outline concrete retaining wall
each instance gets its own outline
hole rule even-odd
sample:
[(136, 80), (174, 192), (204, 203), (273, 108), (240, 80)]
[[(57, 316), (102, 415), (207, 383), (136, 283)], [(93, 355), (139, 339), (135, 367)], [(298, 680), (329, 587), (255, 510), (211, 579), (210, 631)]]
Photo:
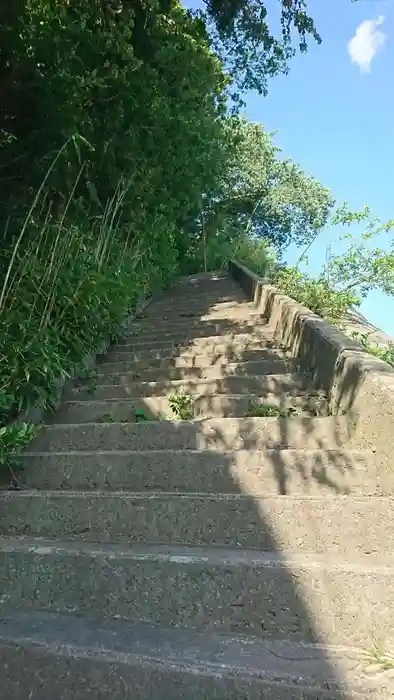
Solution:
[(379, 454), (379, 462), (394, 466), (394, 369), (386, 363), (365, 352), (361, 347), (342, 332), (329, 324), (305, 307), (283, 294), (266, 280), (260, 278), (238, 262), (232, 260), (229, 265), (230, 274), (237, 280), (249, 298), (253, 300), (274, 331), (277, 342), (285, 347), (291, 354), (299, 359), (302, 369), (310, 373), (316, 385), (327, 392), (332, 413), (346, 413), (349, 419), (349, 432), (354, 446), (376, 450)]

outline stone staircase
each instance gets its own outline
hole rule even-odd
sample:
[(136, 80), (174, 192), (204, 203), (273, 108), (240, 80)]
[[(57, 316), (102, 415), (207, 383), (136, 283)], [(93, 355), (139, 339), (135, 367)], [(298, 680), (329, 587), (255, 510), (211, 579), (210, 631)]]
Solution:
[[(25, 455), (24, 489), (1, 491), (0, 590), (0, 681), (6, 700), (180, 700), (262, 700), (393, 698), (394, 690), (390, 663), (373, 648), (375, 640), (389, 640), (394, 620), (394, 572), (393, 557), (394, 513), (388, 488), (369, 453), (348, 449), (346, 417), (328, 416), (325, 399), (298, 371), (294, 359), (275, 346), (273, 332), (233, 280), (220, 274), (186, 278), (155, 302), (131, 325), (130, 334), (99, 363), (96, 376), (80, 381)], [(173, 414), (174, 396), (190, 413)]]

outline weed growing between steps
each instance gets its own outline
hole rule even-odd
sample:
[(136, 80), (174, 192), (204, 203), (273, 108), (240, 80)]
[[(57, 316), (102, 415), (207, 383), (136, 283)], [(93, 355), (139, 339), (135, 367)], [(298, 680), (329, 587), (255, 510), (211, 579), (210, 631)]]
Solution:
[(293, 414), (291, 408), (286, 409), (282, 409), (278, 407), (260, 404), (251, 401), (248, 406), (247, 417), (287, 417)]
[(172, 411), (174, 417), (180, 420), (189, 420), (193, 419), (194, 415), (193, 406), (193, 401), (192, 396), (184, 392), (177, 392), (169, 397), (169, 405)]
[[(19, 480), (17, 475), (23, 468), (19, 456), (21, 452), (39, 433), (41, 426), (30, 424), (25, 422), (21, 422), (0, 427), (0, 472), (5, 471), (11, 476), (11, 485), (14, 489), (19, 487)], [(3, 475), (0, 474), (1, 481)]]
[(377, 675), (386, 672), (390, 672), (394, 671), (394, 653), (389, 651), (382, 645), (376, 642), (371, 649), (365, 652), (365, 672), (369, 675)]
[(148, 245), (140, 238), (138, 244), (130, 238), (129, 232), (117, 224), (124, 193), (119, 189), (92, 231), (82, 219), (80, 224), (64, 228), (64, 222), (54, 223), (50, 220), (37, 231), (32, 210), (12, 248), (3, 252), (0, 262), (3, 273), (3, 284), (0, 290), (0, 399), (0, 465), (8, 466), (35, 435), (36, 428), (24, 422), (17, 423), (32, 406), (39, 406), (46, 410), (55, 408), (58, 397), (57, 383), (74, 376), (87, 383), (92, 393), (97, 383), (97, 371), (82, 367), (86, 357), (100, 348), (104, 342), (118, 337), (118, 329), (150, 290), (167, 284), (177, 273), (176, 255), (171, 235), (157, 225), (161, 235), (166, 237), (165, 249)]
[(286, 418), (304, 416), (316, 417), (317, 416), (327, 415), (328, 411), (327, 406), (327, 401), (322, 397), (315, 399), (311, 397), (300, 403), (295, 402), (287, 406), (280, 407), (264, 404), (251, 400), (248, 406), (247, 417), (273, 417)]

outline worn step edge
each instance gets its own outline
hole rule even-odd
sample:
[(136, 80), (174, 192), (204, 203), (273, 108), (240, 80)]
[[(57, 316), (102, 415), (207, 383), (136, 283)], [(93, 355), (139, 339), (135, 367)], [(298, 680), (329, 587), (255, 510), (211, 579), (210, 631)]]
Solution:
[(228, 362), (222, 365), (212, 364), (196, 367), (148, 367), (129, 369), (122, 369), (121, 365), (117, 371), (101, 372), (101, 366), (97, 367), (96, 381), (111, 384), (121, 383), (119, 379), (147, 381), (150, 376), (153, 381), (171, 379), (179, 380), (191, 378), (202, 379), (221, 379), (230, 376), (239, 376), (243, 377), (249, 375), (253, 376), (281, 374), (288, 374), (297, 369), (297, 363), (293, 359), (273, 358), (254, 361)]
[(390, 636), (394, 620), (391, 602), (394, 591), (394, 558), (350, 557), (346, 559), (329, 555), (301, 554), (291, 551), (266, 553), (250, 550), (157, 546), (124, 547), (114, 544), (72, 544), (62, 541), (28, 539), (24, 542), (16, 540), (0, 541), (0, 569), (3, 581), (1, 607), (3, 612), (18, 605), (22, 609), (48, 609), (66, 613), (71, 608), (74, 612), (140, 619), (164, 625), (185, 625), (203, 630), (214, 629), (225, 633), (238, 632), (259, 637), (283, 637), (312, 642), (320, 640), (332, 643), (350, 642), (372, 646), (377, 634), (386, 641)]
[[(213, 353), (209, 352), (203, 354), (187, 353), (177, 354), (173, 352), (165, 353), (158, 357), (114, 350), (101, 360), (97, 368), (102, 374), (115, 373), (140, 369), (202, 368), (215, 366), (219, 367), (242, 362), (273, 362), (290, 360), (290, 364), (295, 361), (280, 350), (266, 349), (262, 348), (255, 351)], [(112, 366), (114, 371), (109, 372)]]
[(256, 342), (264, 347), (264, 343), (272, 344), (274, 340), (274, 333), (272, 330), (259, 332), (213, 334), (199, 337), (187, 337), (184, 335), (177, 336), (171, 335), (165, 337), (162, 333), (160, 339), (156, 337), (151, 339), (132, 337), (118, 344), (117, 348), (129, 347), (135, 349), (148, 347), (149, 348), (155, 347), (184, 346), (188, 348), (197, 347), (209, 347), (216, 344), (224, 344), (225, 342), (235, 344), (243, 342), (246, 346), (255, 346)]
[(225, 324), (248, 322), (246, 323), (266, 326), (267, 322), (259, 311), (255, 310), (246, 310), (241, 308), (235, 307), (232, 313), (230, 311), (210, 310), (210, 309), (203, 311), (199, 314), (191, 313), (187, 316), (178, 311), (160, 315), (156, 317), (139, 317), (133, 320), (129, 327), (131, 332), (138, 330), (148, 330), (158, 328), (162, 329), (169, 328), (194, 328), (199, 326), (212, 325), (227, 325)]
[[(312, 396), (305, 391), (304, 394), (287, 397), (282, 397), (272, 394), (262, 398), (257, 393), (217, 395), (210, 397), (193, 395), (191, 405), (192, 414), (195, 418), (210, 417), (245, 417), (250, 415), (250, 411), (256, 407), (261, 406), (285, 410), (293, 408), (306, 415), (327, 415), (327, 402), (324, 396)], [(171, 393), (154, 397), (132, 397), (122, 400), (65, 401), (58, 412), (54, 416), (54, 420), (57, 424), (64, 423), (73, 423), (100, 422), (104, 420), (123, 422), (135, 422), (135, 411), (139, 410), (143, 411), (147, 418), (174, 417), (170, 404)]]
[[(183, 334), (194, 336), (192, 335), (198, 331), (202, 332), (202, 337), (211, 335), (250, 332), (257, 334), (264, 334), (267, 330), (267, 321), (261, 318), (257, 321), (256, 319), (232, 319), (224, 318), (222, 319), (214, 319), (196, 323), (185, 323), (170, 325), (160, 326), (160, 335), (165, 336)], [(132, 323), (128, 328), (130, 338), (143, 339), (152, 337), (157, 339), (157, 333), (155, 325), (153, 323), (146, 326), (134, 326)], [(196, 337), (199, 337), (196, 333)]]
[[(221, 698), (227, 696), (226, 692), (242, 692), (244, 699), (262, 697), (248, 685), (255, 682), (263, 693), (268, 692), (279, 700), (300, 700), (305, 697), (335, 699), (370, 697), (372, 692), (380, 687), (392, 689), (392, 680), (385, 677), (372, 678), (365, 672), (364, 650), (354, 647), (338, 646), (326, 647), (321, 644), (298, 644), (285, 641), (263, 641), (244, 637), (202, 633), (183, 628), (167, 629), (157, 625), (126, 620), (113, 620), (46, 613), (16, 613), (0, 619), (0, 640), (3, 645), (10, 645), (6, 656), (3, 646), (2, 654), (6, 661), (16, 656), (15, 646), (36, 650), (40, 672), (34, 679), (38, 693), (45, 683), (45, 670), (52, 669), (52, 682), (59, 676), (58, 662), (44, 666), (45, 653), (53, 658), (66, 657), (68, 667), (76, 665), (76, 675), (65, 672), (63, 682), (72, 692), (78, 678), (78, 659), (87, 659), (108, 667), (108, 676), (112, 675), (111, 664), (118, 665), (115, 684), (110, 686), (118, 692), (120, 682), (126, 694), (118, 696), (124, 700), (133, 694), (136, 666), (144, 667), (144, 679), (141, 683), (139, 697), (160, 698), (159, 688), (152, 696), (151, 678), (157, 673), (163, 676), (162, 691), (168, 689), (166, 674), (177, 674), (170, 698), (184, 698), (185, 686), (175, 688), (182, 677), (186, 676), (189, 693), (198, 692), (194, 697), (204, 697), (204, 690), (222, 690)], [(83, 693), (90, 687), (96, 688), (98, 670), (90, 667), (92, 677), (83, 678)], [(212, 680), (208, 688), (203, 682), (204, 678)], [(358, 694), (349, 696), (349, 686)], [(30, 679), (26, 686), (29, 692), (32, 684)], [(3, 668), (3, 675), (8, 673), (7, 664)], [(237, 683), (233, 686), (227, 683), (232, 679)]]
[(389, 496), (354, 496), (341, 495), (309, 496), (258, 495), (249, 492), (238, 494), (187, 493), (156, 491), (141, 492), (109, 491), (42, 491), (25, 489), (18, 491), (0, 491), (2, 530), (4, 535), (17, 536), (22, 535), (50, 537), (59, 536), (67, 540), (147, 542), (158, 544), (218, 545), (236, 547), (260, 548), (267, 551), (296, 548), (300, 551), (320, 553), (330, 551), (348, 556), (349, 552), (392, 554), (394, 533), (394, 498)]
[[(246, 501), (251, 502), (251, 494), (243, 493), (210, 493), (199, 491), (194, 492), (152, 491), (144, 492), (124, 491), (120, 490), (114, 491), (95, 490), (85, 491), (79, 490), (75, 491), (71, 490), (66, 491), (25, 489), (20, 491), (0, 491), (0, 501), (5, 502), (28, 499), (40, 499), (44, 500), (49, 497), (64, 500), (72, 498), (78, 500), (83, 500), (87, 498), (94, 498), (100, 500), (118, 499), (131, 502), (144, 500), (153, 502), (162, 500), (187, 501), (197, 500), (215, 502)], [(279, 501), (283, 503), (290, 500), (299, 505), (317, 503), (323, 506), (328, 503), (337, 501), (343, 503), (344, 509), (349, 502), (377, 507), (379, 503), (394, 504), (394, 496), (390, 494), (386, 495), (372, 495), (349, 497), (345, 495), (320, 496), (298, 495), (282, 495), (270, 496), (256, 494), (256, 498), (262, 501)]]
[(348, 427), (346, 418), (329, 416), (324, 417), (256, 418), (198, 418), (189, 421), (159, 420), (130, 423), (114, 422), (63, 424), (47, 424), (32, 444), (31, 451), (38, 450), (58, 449), (62, 444), (71, 449), (77, 448), (91, 450), (98, 446), (104, 445), (127, 449), (145, 449), (149, 446), (153, 449), (169, 448), (176, 449), (210, 449), (219, 453), (233, 449), (264, 449), (284, 447), (292, 448), (313, 447), (333, 448), (344, 445), (348, 439)]
[(120, 544), (118, 543), (65, 541), (38, 537), (14, 537), (0, 536), (0, 554), (12, 552), (31, 553), (43, 556), (51, 554), (60, 554), (95, 558), (106, 557), (137, 561), (161, 562), (189, 566), (200, 564), (215, 567), (235, 568), (245, 566), (255, 569), (263, 568), (292, 570), (305, 569), (324, 571), (345, 571), (357, 573), (374, 573), (384, 576), (394, 577), (394, 555), (375, 556), (359, 554), (350, 559), (336, 555), (311, 553), (298, 553), (293, 550), (282, 550), (278, 552), (266, 551), (250, 548), (236, 548), (213, 546), (206, 547), (179, 545)]
[[(355, 495), (392, 493), (393, 480), (390, 476), (378, 478), (373, 452), (334, 450), (304, 450), (230, 451), (224, 454), (223, 464), (218, 463), (216, 455), (206, 450), (177, 451), (165, 449), (161, 450), (129, 451), (115, 451), (25, 452), (19, 460), (24, 470), (18, 473), (18, 480), (30, 488), (57, 489), (118, 489), (139, 491), (161, 489), (176, 492), (199, 490), (202, 484), (207, 492), (239, 493), (240, 489), (248, 487), (257, 495), (277, 495), (281, 493), (319, 495), (330, 492)], [(4, 473), (3, 483), (11, 485), (12, 475)]]
[(91, 388), (81, 387), (73, 387), (68, 393), (65, 398), (84, 396), (91, 399), (95, 397), (99, 400), (118, 399), (133, 397), (149, 397), (183, 391), (193, 395), (208, 396), (213, 394), (220, 395), (228, 395), (241, 392), (254, 393), (259, 393), (261, 397), (280, 391), (281, 395), (287, 394), (292, 395), (301, 391), (309, 391), (310, 395), (316, 395), (316, 391), (305, 376), (298, 374), (281, 374), (261, 375), (255, 376), (251, 375), (241, 376), (232, 375), (219, 379), (190, 379), (161, 381), (131, 382), (127, 386), (123, 383), (116, 384), (101, 384)]

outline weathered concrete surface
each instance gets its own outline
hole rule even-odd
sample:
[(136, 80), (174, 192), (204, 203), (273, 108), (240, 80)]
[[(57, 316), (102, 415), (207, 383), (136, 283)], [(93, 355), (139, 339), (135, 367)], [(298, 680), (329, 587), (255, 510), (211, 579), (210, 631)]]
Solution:
[[(214, 322), (208, 322), (194, 325), (187, 324), (177, 325), (173, 327), (159, 329), (159, 334), (163, 339), (172, 338), (180, 341), (185, 338), (195, 338), (200, 339), (223, 334), (243, 334), (249, 331), (263, 334), (266, 323), (261, 316), (258, 323), (253, 319), (249, 320), (229, 321), (225, 320)], [(149, 342), (158, 338), (158, 332), (153, 323), (150, 327), (141, 329), (136, 327), (130, 335), (125, 338), (125, 342), (136, 343)]]
[(166, 335), (161, 333), (160, 336), (153, 334), (151, 338), (133, 337), (129, 337), (125, 343), (119, 345), (120, 349), (129, 347), (134, 350), (147, 350), (173, 347), (198, 348), (200, 352), (217, 344), (226, 345), (227, 347), (232, 344), (238, 346), (243, 345), (246, 347), (267, 347), (272, 346), (274, 336), (272, 332), (267, 331), (267, 327), (262, 325), (258, 330), (252, 326), (243, 330), (239, 329), (230, 330), (226, 333), (204, 335), (200, 336), (192, 333), (188, 335), (183, 333)]
[(254, 376), (276, 374), (289, 373), (294, 369), (295, 363), (291, 358), (287, 359), (277, 358), (245, 362), (223, 362), (220, 366), (216, 363), (199, 367), (176, 367), (140, 368), (134, 368), (130, 371), (124, 371), (120, 367), (115, 374), (108, 372), (103, 373), (100, 366), (96, 381), (108, 384), (119, 384), (119, 380), (128, 383), (137, 379), (141, 381), (156, 381), (211, 378), (215, 379), (230, 376), (250, 375)]
[[(310, 396), (308, 392), (303, 392), (298, 395), (290, 396), (274, 394), (263, 397), (253, 394), (205, 396), (193, 395), (191, 403), (192, 417), (196, 418), (235, 417), (244, 417), (251, 414), (252, 410), (274, 408), (284, 412), (294, 409), (296, 415), (314, 416), (327, 414), (327, 406), (325, 397), (321, 395)], [(136, 419), (136, 411), (143, 411), (147, 419), (163, 419), (175, 417), (170, 404), (169, 395), (142, 398), (136, 397), (118, 401), (114, 400), (110, 401), (66, 401), (54, 417), (57, 424), (64, 423), (107, 422), (111, 421), (133, 423)]]
[(150, 353), (134, 353), (118, 350), (106, 356), (106, 360), (98, 365), (97, 370), (101, 373), (120, 373), (124, 371), (147, 368), (152, 369), (156, 367), (169, 369), (173, 367), (205, 367), (209, 366), (224, 367), (229, 363), (239, 361), (250, 362), (285, 359), (284, 354), (279, 351), (268, 348), (259, 348), (256, 350), (242, 351), (230, 350), (219, 353), (205, 352), (206, 353), (184, 352), (180, 351), (179, 356), (174, 356), (173, 350), (167, 350)]
[(391, 555), (394, 538), (394, 498), (373, 496), (363, 497), (336, 496), (323, 498), (286, 496), (269, 497), (253, 496), (253, 485), (249, 494), (246, 486), (244, 494), (168, 493), (162, 491), (149, 493), (60, 491), (42, 492), (36, 491), (0, 492), (0, 508), (3, 535), (51, 537), (87, 541), (114, 541), (146, 542), (158, 544), (217, 545), (236, 547), (260, 548), (267, 551), (289, 549), (313, 553), (337, 553), (344, 556), (360, 554)]
[[(240, 632), (259, 638), (282, 639), (312, 643), (316, 641), (315, 623), (321, 632), (322, 640), (329, 644), (339, 644), (346, 638), (349, 645), (365, 646), (378, 634), (385, 637), (390, 634), (394, 623), (394, 558), (376, 559), (365, 557), (353, 560), (344, 560), (328, 555), (304, 555), (284, 552), (272, 554), (250, 550), (210, 549), (147, 546), (131, 548), (127, 545), (86, 545), (40, 540), (0, 540), (0, 578), (4, 583), (0, 611), (2, 616), (15, 606), (22, 610), (36, 609), (136, 619), (167, 626), (192, 626), (201, 631), (215, 631), (228, 634)], [(304, 616), (304, 598), (310, 599), (314, 625)]]
[(25, 469), (18, 477), (29, 487), (47, 490), (65, 489), (96, 490), (133, 490), (139, 492), (154, 490), (173, 492), (237, 493), (248, 489), (261, 496), (276, 495), (369, 495), (388, 495), (392, 493), (392, 480), (380, 481), (372, 466), (372, 455), (367, 452), (357, 452), (340, 449), (334, 450), (303, 450), (230, 451), (222, 461), (209, 451), (190, 450), (179, 451), (167, 450), (73, 452), (25, 453), (22, 459)]
[(156, 420), (137, 423), (114, 423), (56, 424), (47, 426), (30, 446), (30, 451), (53, 451), (108, 449), (140, 450), (149, 445), (151, 449), (172, 449), (176, 450), (199, 449), (207, 449), (218, 452), (241, 449), (303, 448), (308, 449), (324, 448), (328, 449), (342, 446), (346, 443), (348, 436), (346, 418), (330, 416), (328, 417), (260, 418), (221, 418), (191, 421)]
[[(260, 297), (251, 304), (233, 280), (222, 275), (200, 275), (180, 281), (136, 319), (123, 343), (112, 349), (83, 390), (69, 392), (67, 402), (24, 457), (26, 490), (0, 492), (0, 527), (4, 537), (0, 551), (0, 607), (0, 684), (7, 700), (83, 699), (134, 700), (154, 699), (291, 700), (330, 698), (337, 700), (388, 699), (394, 691), (380, 665), (368, 676), (364, 649), (372, 649), (375, 632), (381, 634), (384, 649), (390, 650), (394, 514), (390, 472), (380, 470), (372, 451), (349, 449), (349, 417), (248, 418), (250, 398), (284, 407), (305, 399), (310, 409), (322, 396), (298, 370), (309, 365), (297, 359), (291, 375), (282, 361), (292, 355), (292, 347), (280, 347), (276, 326), (261, 319)], [(130, 404), (153, 411), (169, 407), (168, 396), (178, 389), (191, 394), (198, 417), (218, 416), (210, 420), (129, 422)], [(160, 382), (132, 378), (135, 360), (141, 364), (135, 373), (158, 377), (166, 370)], [(272, 372), (274, 366), (281, 374), (255, 374), (262, 369)], [(48, 610), (61, 610), (65, 615), (48, 616)], [(252, 280), (253, 296), (262, 288)], [(143, 626), (140, 619), (162, 624)], [(122, 620), (112, 615), (127, 616), (126, 627)], [(208, 368), (209, 378), (198, 378)]]
[(301, 375), (282, 374), (280, 375), (262, 375), (255, 377), (248, 375), (243, 377), (232, 376), (216, 379), (164, 380), (166, 381), (149, 382), (131, 381), (128, 385), (124, 377), (117, 385), (95, 384), (91, 386), (75, 388), (68, 394), (67, 399), (89, 400), (93, 399), (98, 400), (125, 399), (132, 397), (150, 397), (177, 392), (185, 392), (192, 395), (211, 396), (218, 394), (236, 394), (245, 393), (249, 395), (257, 394), (261, 397), (274, 394), (280, 396), (299, 394), (300, 390), (313, 392), (307, 379)]
[(391, 678), (367, 673), (365, 658), (360, 650), (335, 646), (330, 649), (331, 664), (328, 664), (322, 645), (253, 640), (198, 632), (188, 629), (170, 629), (122, 620), (108, 620), (47, 613), (15, 614), (0, 621), (0, 639), (3, 643), (0, 653), (3, 668), (7, 668), (3, 692), (7, 700), (26, 700), (26, 688), (35, 700), (52, 700), (57, 696), (64, 700), (129, 700), (136, 697), (148, 700), (199, 700), (206, 698), (213, 700), (273, 700), (342, 700), (349, 697), (347, 687), (352, 686), (352, 700), (367, 698), (374, 700), (387, 700), (392, 697), (393, 687)]

